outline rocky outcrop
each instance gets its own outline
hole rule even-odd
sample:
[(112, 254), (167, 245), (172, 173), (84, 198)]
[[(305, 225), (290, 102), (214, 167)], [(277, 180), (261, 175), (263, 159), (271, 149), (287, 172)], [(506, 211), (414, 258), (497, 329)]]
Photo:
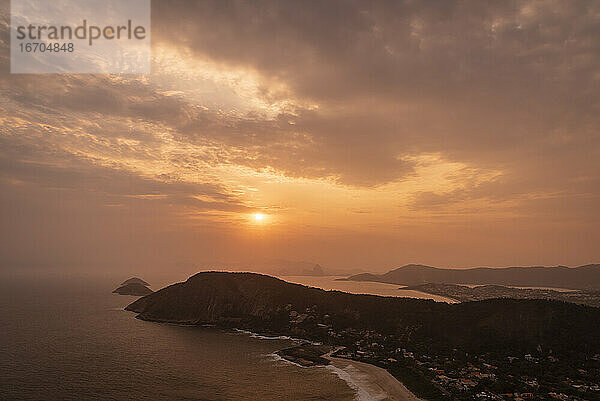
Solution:
[(283, 349), (275, 353), (288, 361), (304, 366), (324, 366), (330, 364), (330, 360), (322, 356), (332, 351), (332, 347), (323, 345), (316, 345), (308, 343), (305, 343), (300, 345)]
[(130, 284), (140, 284), (144, 286), (149, 286), (150, 284), (140, 278), (136, 277), (133, 277), (125, 281), (121, 284), (122, 286)]
[(120, 286), (112, 292), (122, 295), (145, 296), (153, 293), (153, 291), (144, 285), (137, 283), (131, 283)]

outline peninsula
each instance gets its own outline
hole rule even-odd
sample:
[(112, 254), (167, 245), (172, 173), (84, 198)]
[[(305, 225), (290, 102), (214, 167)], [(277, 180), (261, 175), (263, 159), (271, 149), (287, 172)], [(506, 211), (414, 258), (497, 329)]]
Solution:
[(428, 300), (350, 294), (337, 291), (327, 291), (286, 282), (272, 277), (250, 273), (203, 272), (190, 277), (187, 281), (171, 285), (132, 303), (125, 309), (137, 313), (138, 318), (152, 321), (191, 324), (214, 324), (224, 328), (238, 328), (271, 335), (288, 335), (339, 348), (332, 356), (365, 362), (384, 368), (403, 383), (417, 396), (428, 399), (468, 399), (482, 393), (490, 397), (507, 392), (530, 393), (548, 398), (550, 393), (571, 395), (591, 399), (598, 396), (600, 376), (600, 309), (558, 301), (538, 300), (493, 299), (455, 304), (438, 303)]

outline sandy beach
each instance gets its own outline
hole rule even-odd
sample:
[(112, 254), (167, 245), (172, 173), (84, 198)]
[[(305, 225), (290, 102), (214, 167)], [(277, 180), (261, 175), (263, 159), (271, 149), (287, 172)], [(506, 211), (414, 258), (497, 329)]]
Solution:
[(330, 369), (357, 391), (357, 399), (360, 401), (382, 401), (386, 400), (391, 401), (423, 401), (410, 392), (405, 386), (384, 369), (373, 365), (352, 360), (332, 357), (328, 355), (327, 358), (331, 360), (331, 364), (327, 367)]

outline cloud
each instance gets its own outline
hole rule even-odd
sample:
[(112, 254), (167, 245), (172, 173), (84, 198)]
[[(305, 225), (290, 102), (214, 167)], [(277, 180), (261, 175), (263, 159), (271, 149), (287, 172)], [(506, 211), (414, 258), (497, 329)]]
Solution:
[[(261, 87), (266, 104), (285, 101), (288, 107), (274, 116), (206, 108), (212, 102), (210, 94), (200, 101), (186, 97), (186, 91), (195, 92), (180, 81), (165, 83), (158, 78), (152, 80), (97, 77), (10, 78), (13, 101), (20, 101), (23, 108), (39, 107), (89, 113), (123, 117), (153, 122), (170, 128), (185, 141), (223, 146), (236, 155), (232, 162), (254, 168), (273, 168), (293, 177), (334, 177), (342, 184), (372, 186), (405, 178), (415, 170), (405, 158), (421, 153), (441, 152), (448, 160), (465, 162), (474, 166), (530, 172), (538, 168), (527, 161), (527, 149), (537, 148), (537, 156), (563, 165), (571, 161), (564, 149), (553, 146), (556, 138), (568, 138), (574, 150), (589, 158), (599, 140), (595, 128), (598, 124), (597, 74), (598, 52), (592, 39), (598, 25), (594, 3), (507, 3), (492, 6), (469, 2), (415, 3), (353, 2), (301, 5), (290, 2), (267, 2), (261, 8), (239, 2), (201, 2), (176, 1), (168, 6), (158, 1), (154, 5), (153, 37), (157, 50), (167, 46), (203, 66), (195, 74), (227, 81), (228, 74), (239, 80), (243, 70), (255, 78), (253, 97)], [(566, 168), (558, 179), (570, 180), (571, 170)], [(167, 70), (169, 66), (160, 64), (157, 71)], [(178, 95), (171, 95), (168, 89), (177, 89)], [(210, 61), (217, 67), (207, 72)]]
[[(509, 2), (491, 5), (478, 2), (337, 2), (318, 3), (268, 2), (258, 7), (240, 2), (191, 2), (182, 0), (168, 5), (154, 4), (161, 16), (153, 26), (157, 43), (191, 49), (197, 56), (257, 71), (268, 86), (270, 82), (284, 82), (295, 98), (307, 99), (319, 105), (318, 110), (298, 112), (294, 127), (311, 139), (303, 153), (314, 163), (327, 166), (322, 173), (338, 174), (342, 182), (353, 184), (375, 184), (401, 178), (411, 170), (395, 160), (399, 156), (421, 152), (443, 152), (448, 158), (478, 165), (503, 165), (505, 160), (525, 157), (523, 149), (536, 147), (539, 157), (567, 164), (565, 149), (556, 149), (552, 142), (554, 136), (567, 135), (585, 155), (594, 151), (589, 142), (597, 143), (598, 137), (590, 127), (598, 126), (598, 72), (599, 52), (594, 40), (599, 30), (598, 5), (592, 2)], [(530, 162), (519, 167), (520, 160), (511, 160), (512, 169), (536, 168)], [(347, 159), (358, 166), (348, 170)], [(300, 173), (310, 171), (300, 162)], [(562, 175), (571, 175), (566, 168)]]
[[(122, 216), (137, 208), (150, 216), (165, 216), (168, 227), (200, 220), (235, 223), (237, 216), (258, 208), (294, 209), (284, 190), (267, 197), (260, 192), (277, 180), (304, 185), (306, 181), (329, 184), (332, 203), (346, 196), (362, 211), (373, 193), (398, 202), (387, 211), (391, 219), (441, 215), (458, 220), (491, 214), (501, 219), (523, 218), (528, 227), (544, 230), (549, 217), (568, 219), (583, 230), (600, 216), (600, 172), (596, 166), (600, 156), (600, 47), (600, 7), (597, 2), (545, 1), (486, 3), (475, 1), (355, 1), (261, 2), (171, 0), (152, 3), (153, 73), (147, 76), (58, 75), (12, 75), (8, 73), (8, 5), (0, 7), (0, 168), (6, 210), (15, 210), (11, 192), (26, 211), (42, 208), (38, 197), (65, 192), (84, 216), (87, 207), (94, 216)], [(314, 211), (326, 195), (314, 193), (304, 209)], [(67, 213), (56, 196), (46, 215)]]

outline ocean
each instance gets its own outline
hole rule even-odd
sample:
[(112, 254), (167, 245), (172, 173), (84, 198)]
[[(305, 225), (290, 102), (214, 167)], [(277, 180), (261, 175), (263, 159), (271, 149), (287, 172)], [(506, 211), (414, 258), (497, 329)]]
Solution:
[(273, 352), (294, 344), (291, 340), (262, 338), (243, 333), (210, 328), (171, 325), (141, 321), (122, 308), (137, 298), (110, 293), (120, 282), (105, 278), (11, 276), (0, 277), (0, 317), (2, 324), (0, 332), (0, 399), (5, 400), (280, 400), (354, 400), (357, 392), (330, 368), (320, 367), (304, 368), (279, 359)]

